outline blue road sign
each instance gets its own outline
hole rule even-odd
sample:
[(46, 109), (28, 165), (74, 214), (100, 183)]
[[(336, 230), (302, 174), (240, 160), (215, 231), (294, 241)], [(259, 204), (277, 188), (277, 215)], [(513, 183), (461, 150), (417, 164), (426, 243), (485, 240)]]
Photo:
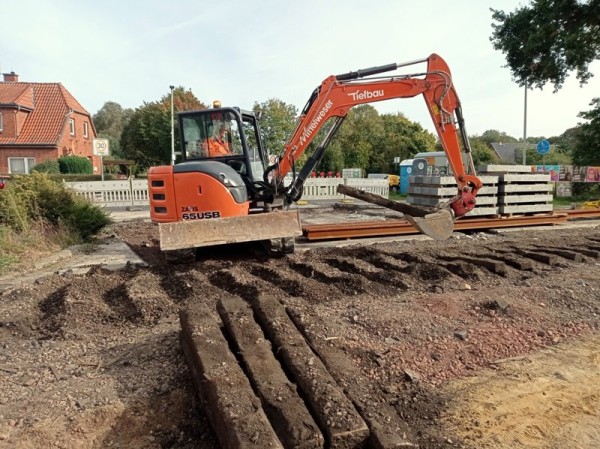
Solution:
[(548, 141), (547, 140), (543, 140), (537, 143), (537, 150), (538, 154), (543, 155), (548, 153), (550, 149), (550, 145)]

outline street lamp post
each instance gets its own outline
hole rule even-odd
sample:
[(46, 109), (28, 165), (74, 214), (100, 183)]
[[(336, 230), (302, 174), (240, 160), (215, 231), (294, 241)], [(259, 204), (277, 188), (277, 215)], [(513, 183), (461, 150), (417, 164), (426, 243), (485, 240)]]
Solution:
[(174, 107), (173, 94), (174, 86), (172, 85), (170, 86), (171, 96), (171, 164), (175, 166), (175, 155), (174, 134)]
[(527, 145), (526, 141), (527, 135), (527, 84), (525, 84), (524, 101), (524, 120), (523, 141), (523, 146), (522, 161), (523, 165), (526, 165), (526, 153)]

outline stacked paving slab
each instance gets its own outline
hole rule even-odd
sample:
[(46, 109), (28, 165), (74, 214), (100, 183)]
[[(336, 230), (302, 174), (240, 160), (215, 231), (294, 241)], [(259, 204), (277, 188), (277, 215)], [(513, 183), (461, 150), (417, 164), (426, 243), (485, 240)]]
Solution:
[(498, 193), (498, 203), (499, 213), (503, 215), (541, 213), (553, 212), (553, 189), (550, 174), (538, 173), (531, 173), (530, 166), (514, 165), (487, 165), (478, 168), (478, 173), (487, 174), (497, 174), (499, 178)]
[[(477, 195), (477, 206), (466, 216), (490, 216), (552, 212), (553, 206), (552, 187), (549, 174), (543, 174), (531, 173), (530, 166), (494, 165), (478, 166), (477, 174), (483, 184)], [(410, 204), (426, 206), (434, 206), (452, 199), (457, 193), (456, 182), (453, 176), (411, 176), (406, 201)]]
[[(410, 204), (425, 206), (435, 206), (442, 202), (447, 202), (454, 198), (458, 192), (455, 179), (451, 176), (411, 176), (406, 201)], [(476, 207), (467, 216), (480, 216), (499, 215), (498, 200), (498, 175), (493, 176), (479, 176), (484, 186), (478, 191)]]

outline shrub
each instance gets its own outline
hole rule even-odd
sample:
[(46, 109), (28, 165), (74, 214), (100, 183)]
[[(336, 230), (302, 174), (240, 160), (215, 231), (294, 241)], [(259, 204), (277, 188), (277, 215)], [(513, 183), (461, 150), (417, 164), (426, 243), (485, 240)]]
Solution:
[(15, 231), (20, 232), (26, 231), (29, 227), (30, 217), (23, 197), (20, 197), (17, 193), (17, 189), (11, 184), (0, 191), (0, 225)]
[(84, 241), (87, 241), (104, 227), (111, 223), (110, 215), (105, 210), (98, 206), (89, 202), (88, 200), (80, 196), (74, 196), (72, 202), (69, 206), (64, 216), (65, 223)]
[(32, 171), (39, 172), (47, 173), (56, 174), (60, 173), (60, 169), (58, 160), (52, 159), (40, 163), (36, 165), (32, 168)]
[(88, 174), (92, 174), (93, 170), (92, 164), (90, 160), (86, 157), (74, 156), (64, 156), (60, 158), (59, 157), (58, 161), (60, 168), (60, 173), (71, 173)]
[(27, 230), (31, 222), (40, 221), (48, 223), (55, 227), (65, 225), (80, 238), (87, 239), (111, 222), (106, 211), (100, 207), (77, 195), (66, 187), (63, 183), (53, 180), (50, 175), (38, 172), (28, 175), (15, 177), (7, 187), (0, 192), (0, 223), (5, 224), (18, 232)]
[(61, 181), (53, 180), (50, 174), (35, 172), (30, 175), (22, 175), (14, 176), (4, 189), (0, 190), (0, 273), (6, 272), (15, 264), (27, 265), (33, 263), (36, 254), (55, 250), (58, 248), (89, 241), (91, 237), (111, 222), (109, 215), (103, 208), (74, 193)]

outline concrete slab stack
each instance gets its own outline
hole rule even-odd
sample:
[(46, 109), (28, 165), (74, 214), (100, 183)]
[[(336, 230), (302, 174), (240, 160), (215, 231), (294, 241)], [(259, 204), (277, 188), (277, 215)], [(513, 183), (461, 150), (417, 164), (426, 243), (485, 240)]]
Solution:
[(477, 173), (486, 174), (492, 174), (497, 175), (499, 179), (498, 192), (498, 207), (500, 215), (506, 215), (540, 213), (553, 212), (553, 187), (551, 183), (550, 174), (538, 173), (532, 173), (529, 166), (494, 165), (480, 166)]
[[(449, 201), (457, 195), (458, 191), (455, 179), (451, 176), (411, 176), (406, 201), (410, 204), (426, 206), (435, 206), (441, 202)], [(479, 176), (483, 184), (477, 196), (477, 203), (475, 208), (467, 216), (478, 216), (495, 215), (499, 214), (498, 205), (498, 186), (499, 180), (497, 175), (484, 176)]]
[[(510, 165), (487, 165), (478, 167), (477, 174), (483, 183), (483, 187), (478, 191), (476, 208), (466, 216), (489, 216), (540, 213), (553, 212), (552, 186), (549, 174), (532, 173), (530, 166)], [(456, 180), (451, 176), (411, 176), (406, 201), (410, 204), (426, 206), (435, 206), (442, 202), (451, 200), (457, 193)]]

